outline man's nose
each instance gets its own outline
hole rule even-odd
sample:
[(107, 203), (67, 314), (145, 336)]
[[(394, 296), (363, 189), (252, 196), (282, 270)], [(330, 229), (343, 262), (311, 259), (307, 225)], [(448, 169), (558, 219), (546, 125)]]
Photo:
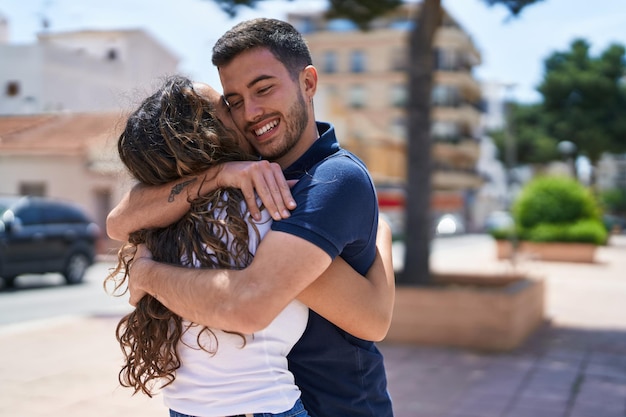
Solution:
[(247, 100), (244, 105), (244, 116), (248, 122), (255, 122), (260, 119), (263, 112), (262, 108), (256, 100)]

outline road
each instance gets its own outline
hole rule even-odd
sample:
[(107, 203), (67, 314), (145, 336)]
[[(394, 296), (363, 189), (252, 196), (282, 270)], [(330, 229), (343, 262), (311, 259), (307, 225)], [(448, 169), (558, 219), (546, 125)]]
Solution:
[[(453, 257), (454, 259), (463, 258), (474, 259), (472, 255), (478, 253), (482, 255), (486, 254), (490, 255), (494, 253), (494, 240), (490, 235), (484, 234), (466, 234), (462, 235), (454, 235), (442, 237), (436, 237), (431, 243), (431, 263), (437, 264), (445, 260), (444, 257)], [(405, 250), (403, 242), (395, 242), (393, 245), (393, 251), (394, 269), (399, 272), (403, 269)]]
[[(26, 275), (18, 277), (15, 289), (0, 288), (0, 325), (17, 324), (33, 321), (85, 315), (97, 315), (118, 314), (122, 311), (131, 310), (126, 297), (112, 297), (105, 293), (102, 284), (110, 269), (115, 265), (111, 262), (98, 262), (89, 269), (83, 283), (78, 285), (70, 286), (65, 285), (62, 276), (58, 274), (36, 275)], [(448, 256), (456, 252), (459, 256), (469, 250), (475, 251), (490, 251), (491, 238), (485, 235), (464, 235), (434, 239), (432, 246), (432, 258), (435, 262), (443, 252)], [(394, 265), (397, 271), (402, 268), (404, 249), (402, 244), (395, 244), (394, 249)]]
[(15, 289), (0, 288), (0, 326), (10, 324), (19, 324), (30, 321), (84, 315), (99, 315), (117, 313), (131, 308), (127, 302), (127, 297), (115, 297), (107, 295), (103, 288), (103, 281), (109, 269), (115, 265), (110, 262), (98, 262), (90, 267), (83, 283), (71, 286), (64, 285), (63, 277), (58, 274), (34, 275), (24, 275), (17, 278)]

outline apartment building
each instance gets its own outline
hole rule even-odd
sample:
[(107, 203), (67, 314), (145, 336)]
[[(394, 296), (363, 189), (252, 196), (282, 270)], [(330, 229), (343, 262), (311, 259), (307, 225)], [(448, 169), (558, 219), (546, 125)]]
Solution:
[[(407, 170), (406, 148), (407, 144), (406, 113), (405, 109), (408, 97), (408, 38), (419, 4), (405, 4), (392, 13), (373, 22), (371, 30), (362, 32), (347, 20), (325, 18), (323, 13), (292, 13), (287, 18), (305, 36), (320, 74), (316, 102), (316, 112), (319, 118), (332, 121), (336, 128), (341, 145), (358, 155), (366, 164), (379, 188), (382, 208), (402, 209), (402, 199)], [(434, 164), (432, 205), (435, 215), (454, 213), (470, 224), (472, 220), (471, 205), (477, 190), (483, 182), (476, 169), (480, 151), (479, 133), (481, 118), (481, 86), (472, 76), (472, 68), (480, 63), (481, 58), (470, 37), (450, 15), (444, 12), (444, 20), (435, 37), (435, 69), (432, 96), (432, 135), (434, 143), (432, 154)]]

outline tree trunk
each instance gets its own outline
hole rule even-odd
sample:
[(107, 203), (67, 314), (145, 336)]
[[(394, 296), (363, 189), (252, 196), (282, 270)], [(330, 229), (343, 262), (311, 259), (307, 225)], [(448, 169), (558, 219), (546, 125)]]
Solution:
[(398, 284), (403, 285), (425, 285), (430, 283), (430, 245), (433, 231), (430, 206), (431, 198), (431, 174), (432, 170), (430, 122), (431, 100), (434, 66), (434, 35), (440, 25), (442, 13), (441, 0), (423, 0), (419, 12), (416, 16), (416, 26), (410, 33), (409, 70), (409, 96), (407, 113), (408, 143), (406, 215), (406, 230), (404, 271), (398, 275)]

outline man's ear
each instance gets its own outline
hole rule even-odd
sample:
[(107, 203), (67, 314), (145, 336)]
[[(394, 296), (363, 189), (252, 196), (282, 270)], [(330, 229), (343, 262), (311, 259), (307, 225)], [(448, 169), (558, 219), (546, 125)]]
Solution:
[(317, 88), (318, 76), (316, 68), (312, 65), (307, 65), (309, 66), (305, 67), (301, 74), (301, 79), (304, 90), (304, 94), (311, 100), (315, 94)]

